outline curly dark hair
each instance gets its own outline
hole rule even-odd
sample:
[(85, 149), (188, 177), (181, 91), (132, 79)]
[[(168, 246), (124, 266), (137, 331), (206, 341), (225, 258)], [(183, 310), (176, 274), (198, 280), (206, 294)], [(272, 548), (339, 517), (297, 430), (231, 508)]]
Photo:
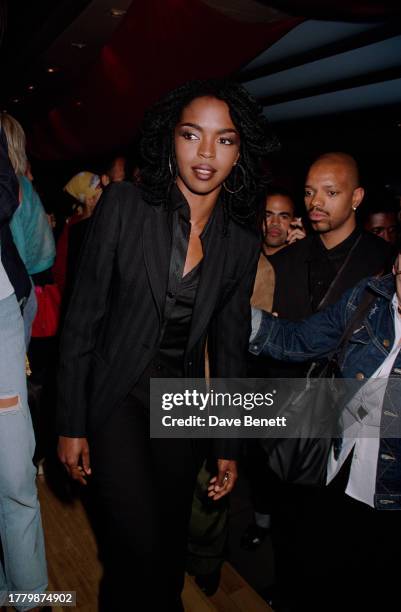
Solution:
[(196, 98), (210, 96), (226, 102), (233, 122), (240, 135), (240, 164), (243, 170), (236, 165), (227, 180), (227, 187), (236, 193), (231, 193), (223, 188), (221, 194), (226, 216), (243, 223), (255, 218), (260, 199), (260, 193), (264, 189), (267, 179), (262, 166), (263, 157), (279, 148), (278, 140), (273, 136), (267, 120), (258, 104), (240, 84), (224, 80), (199, 80), (186, 83), (169, 93), (146, 112), (142, 126), (141, 141), (141, 155), (143, 163), (141, 170), (141, 186), (146, 200), (153, 205), (167, 205), (169, 192), (175, 180), (170, 170), (169, 162), (175, 172), (176, 168), (173, 134), (184, 108)]

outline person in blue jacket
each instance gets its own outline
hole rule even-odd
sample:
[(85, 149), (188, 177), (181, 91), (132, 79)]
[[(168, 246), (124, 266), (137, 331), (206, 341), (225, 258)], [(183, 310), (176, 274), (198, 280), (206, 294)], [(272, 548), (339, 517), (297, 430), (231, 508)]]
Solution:
[[(19, 182), (19, 205), (15, 211), (9, 224), (14, 242), (20, 256), (33, 283), (37, 284), (39, 274), (43, 276), (40, 284), (46, 279), (49, 283), (49, 273), (55, 259), (56, 252), (53, 234), (40, 198), (27, 175), (27, 169), (28, 165), (25, 148), (26, 142), (24, 130), (18, 121), (8, 113), (2, 113), (2, 124), (7, 141), (10, 160)], [(28, 348), (32, 326), (37, 310), (37, 305), (35, 291), (33, 286), (24, 308), (25, 341)]]
[(268, 355), (276, 359), (295, 362), (327, 357), (339, 344), (344, 331), (367, 292), (375, 296), (361, 325), (357, 326), (347, 344), (341, 365), (341, 376), (362, 382), (361, 387), (346, 408), (362, 416), (354, 422), (351, 434), (333, 445), (327, 465), (327, 486), (323, 494), (310, 493), (310, 525), (305, 525), (304, 548), (300, 545), (299, 586), (300, 598), (293, 610), (336, 609), (368, 610), (375, 605), (377, 609), (393, 609), (383, 607), (385, 601), (394, 606), (398, 592), (399, 552), (401, 545), (401, 387), (401, 254), (397, 254), (391, 275), (365, 279), (354, 288), (346, 292), (337, 303), (299, 322), (281, 320), (261, 310), (253, 310), (250, 350), (255, 355)]
[[(25, 367), (25, 345), (22, 312), (31, 288), (30, 280), (12, 239), (8, 223), (18, 206), (18, 182), (8, 156), (7, 142), (3, 129), (3, 114), (0, 118), (0, 235), (1, 247), (0, 270), (0, 533), (1, 545), (0, 568), (0, 605), (13, 605), (7, 598), (14, 591), (41, 593), (47, 588), (47, 572), (40, 509), (35, 482), (36, 470), (32, 462), (35, 446), (34, 434), (28, 406)], [(28, 604), (15, 604), (17, 610), (41, 610), (36, 602)]]

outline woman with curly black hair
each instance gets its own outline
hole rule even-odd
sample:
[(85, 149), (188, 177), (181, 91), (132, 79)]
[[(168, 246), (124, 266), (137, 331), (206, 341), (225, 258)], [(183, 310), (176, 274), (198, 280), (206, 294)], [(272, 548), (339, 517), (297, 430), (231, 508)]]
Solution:
[(260, 194), (264, 177), (261, 161), (267, 154), (278, 147), (278, 143), (271, 133), (268, 122), (256, 104), (242, 86), (228, 81), (192, 81), (173, 91), (146, 113), (142, 128), (141, 152), (145, 164), (140, 173), (147, 200), (154, 204), (161, 204), (166, 202), (166, 193), (172, 186), (172, 170), (177, 171), (175, 150), (172, 136), (181, 116), (182, 109), (196, 98), (212, 97), (225, 102), (229, 109), (230, 120), (234, 124), (241, 142), (240, 160), (234, 166), (221, 194), (221, 198), (227, 212), (233, 219), (242, 222), (254, 217), (256, 196)]
[[(143, 123), (141, 184), (139, 189), (125, 182), (108, 186), (98, 205), (84, 251), (61, 342), (59, 421), (59, 456), (72, 477), (84, 484), (91, 474), (104, 523), (104, 576), (101, 587), (100, 610), (125, 608), (183, 610), (180, 595), (183, 585), (187, 529), (195, 480), (205, 452), (199, 441), (187, 439), (149, 439), (149, 378), (182, 377), (204, 377), (205, 349), (207, 339), (211, 375), (215, 377), (242, 377), (245, 373), (250, 321), (250, 300), (260, 247), (258, 234), (253, 228), (258, 198), (263, 183), (262, 158), (275, 144), (260, 108), (240, 85), (221, 81), (190, 82), (171, 93), (148, 112)], [(231, 491), (237, 477), (235, 441), (221, 440), (215, 445), (216, 475), (210, 482), (209, 496), (216, 500)]]

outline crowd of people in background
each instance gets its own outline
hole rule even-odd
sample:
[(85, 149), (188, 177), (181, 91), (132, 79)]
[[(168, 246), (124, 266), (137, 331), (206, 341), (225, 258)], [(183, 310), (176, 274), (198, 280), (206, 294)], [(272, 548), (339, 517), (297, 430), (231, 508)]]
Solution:
[[(240, 86), (207, 82), (184, 86), (147, 114), (143, 130), (142, 159), (131, 173), (129, 156), (118, 153), (100, 166), (89, 162), (59, 186), (62, 215), (56, 200), (43, 206), (25, 150), (25, 133), (16, 119), (2, 112), (0, 122), (0, 536), (1, 540), (0, 593), (17, 590), (45, 591), (47, 584), (45, 550), (35, 483), (36, 469), (43, 470), (43, 457), (55, 455), (55, 433), (60, 435), (59, 455), (71, 476), (84, 485), (92, 474), (109, 538), (101, 543), (105, 572), (98, 609), (111, 611), (120, 580), (131, 580), (133, 572), (142, 578), (140, 596), (163, 604), (166, 611), (182, 611), (181, 593), (191, 505), (203, 505), (194, 495), (196, 479), (210, 451), (172, 440), (145, 443), (149, 378), (153, 377), (204, 376), (206, 361), (213, 377), (305, 378), (313, 360), (322, 358), (339, 342), (349, 313), (357, 307), (367, 283), (376, 300), (366, 322), (353, 335), (344, 371), (359, 380), (400, 375), (400, 286), (401, 195), (378, 183), (365, 190), (356, 159), (349, 152), (326, 151), (317, 156), (306, 173), (303, 192), (289, 188), (291, 177), (278, 183), (261, 165), (275, 141), (255, 103)], [(360, 609), (395, 593), (401, 509), (401, 456), (397, 445), (365, 447), (360, 440), (329, 459), (327, 489), (291, 486), (278, 480), (265, 465), (263, 449), (257, 440), (247, 440), (240, 450), (223, 443), (213, 451), (217, 463), (208, 471), (210, 497), (216, 501), (231, 491), (237, 476), (236, 459), (249, 482), (255, 517), (242, 534), (241, 546), (251, 552), (272, 534), (277, 584), (269, 600), (277, 612)], [(224, 535), (220, 561), (197, 580), (208, 596), (217, 590), (224, 553)], [(102, 420), (91, 405), (84, 416), (78, 412), (88, 388), (104, 412)], [(59, 354), (59, 420), (53, 422)], [(226, 511), (222, 504), (216, 528), (226, 535)], [(160, 593), (149, 593), (149, 580), (160, 577)], [(168, 455), (172, 500), (164, 485)], [(363, 580), (377, 585), (361, 595)], [(254, 320), (249, 348), (251, 306)], [(115, 405), (114, 418), (105, 412)]]

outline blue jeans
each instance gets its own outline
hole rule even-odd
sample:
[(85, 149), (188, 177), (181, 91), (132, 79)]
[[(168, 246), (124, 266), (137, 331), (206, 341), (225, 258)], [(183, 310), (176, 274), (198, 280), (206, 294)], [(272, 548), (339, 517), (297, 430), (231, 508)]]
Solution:
[[(4, 564), (0, 564), (0, 591), (26, 591), (41, 592), (47, 589), (47, 573), (43, 533), (35, 479), (36, 471), (32, 461), (35, 447), (35, 441), (27, 399), (27, 390), (25, 370), (25, 351), (24, 324), (15, 294), (0, 301), (0, 401), (0, 471), (0, 533)], [(28, 610), (38, 604), (17, 607), (18, 610)]]

